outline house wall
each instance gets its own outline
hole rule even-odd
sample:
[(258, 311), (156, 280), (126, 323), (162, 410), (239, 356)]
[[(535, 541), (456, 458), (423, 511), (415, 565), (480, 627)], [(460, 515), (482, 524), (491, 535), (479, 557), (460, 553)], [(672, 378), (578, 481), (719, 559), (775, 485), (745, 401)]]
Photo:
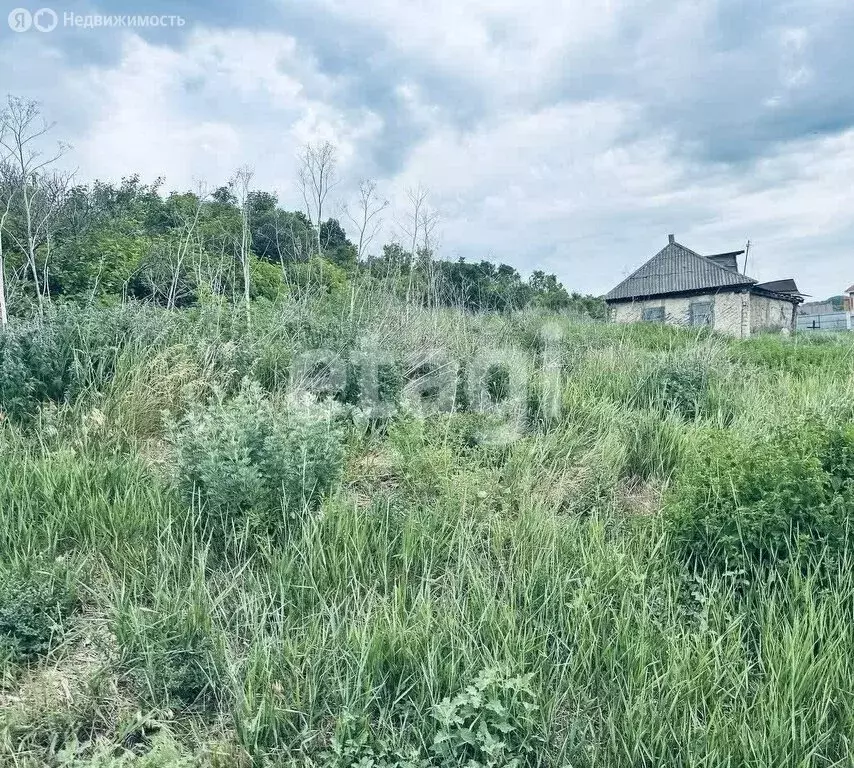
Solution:
[(757, 295), (750, 295), (750, 327), (751, 333), (761, 331), (778, 331), (784, 329), (792, 329), (792, 325), (794, 306), (791, 302)]
[(666, 323), (677, 325), (690, 325), (690, 305), (695, 302), (712, 302), (714, 310), (714, 330), (738, 337), (748, 336), (751, 328), (750, 314), (751, 310), (750, 296), (746, 293), (724, 292), (723, 293), (699, 295), (688, 297), (664, 297), (638, 301), (611, 303), (610, 308), (610, 317), (613, 322), (628, 323), (643, 321), (643, 310), (664, 306)]

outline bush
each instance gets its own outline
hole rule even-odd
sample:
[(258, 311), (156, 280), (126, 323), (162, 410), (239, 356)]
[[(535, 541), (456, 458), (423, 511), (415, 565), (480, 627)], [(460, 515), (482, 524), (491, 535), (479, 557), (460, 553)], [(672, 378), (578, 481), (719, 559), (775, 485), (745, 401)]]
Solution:
[(33, 324), (0, 332), (0, 410), (13, 418), (20, 419), (32, 415), (38, 402), (42, 400), (58, 401), (64, 397), (71, 384), (71, 350), (62, 341), (61, 335), (51, 326), (40, 328)]
[(343, 403), (356, 406), (368, 418), (379, 419), (393, 415), (399, 407), (405, 381), (404, 367), (402, 363), (389, 361), (373, 362), (368, 355), (355, 355), (346, 363), (345, 382), (343, 389), (335, 397)]
[(177, 454), (178, 486), (188, 504), (197, 498), (202, 502), (210, 524), (216, 527), (240, 527), (247, 521), (252, 528), (271, 530), (281, 526), (283, 511), (291, 516), (316, 503), (335, 483), (343, 467), (343, 433), (328, 407), (311, 399), (295, 400), (282, 404), (266, 398), (258, 384), (245, 382), (236, 397), (228, 401), (220, 400), (192, 411), (171, 430), (171, 439)]
[(318, 290), (323, 293), (334, 294), (342, 294), (347, 288), (349, 283), (346, 271), (324, 258), (313, 256), (309, 261), (289, 264), (287, 280), (301, 291)]
[(68, 306), (50, 309), (43, 320), (22, 322), (0, 332), (0, 411), (17, 420), (25, 420), (34, 415), (39, 403), (72, 401), (89, 386), (101, 387), (113, 377), (120, 354), (127, 345), (134, 343), (149, 351), (180, 329), (180, 321), (172, 320), (165, 314), (137, 306), (84, 310)]
[(250, 264), (250, 293), (252, 298), (260, 297), (274, 301), (284, 293), (286, 289), (285, 283), (281, 267), (252, 257)]
[(710, 372), (708, 362), (698, 355), (682, 353), (678, 355), (669, 355), (656, 363), (641, 384), (638, 393), (638, 405), (652, 405), (667, 410), (673, 410), (686, 419), (692, 420), (702, 413), (707, 402), (710, 382)]
[(8, 658), (18, 663), (27, 661), (48, 652), (55, 637), (63, 632), (63, 622), (73, 611), (76, 605), (76, 596), (70, 582), (66, 568), (59, 562), (49, 564), (31, 560), (25, 565), (14, 565), (3, 568), (0, 574), (0, 639)]
[(755, 566), (762, 567), (824, 551), (839, 552), (847, 543), (847, 525), (854, 510), (854, 428), (826, 427), (804, 419), (785, 427), (772, 429), (766, 434), (747, 438), (717, 428), (701, 434), (696, 456), (685, 462), (665, 501), (666, 522), (679, 557), (693, 567), (749, 571)]

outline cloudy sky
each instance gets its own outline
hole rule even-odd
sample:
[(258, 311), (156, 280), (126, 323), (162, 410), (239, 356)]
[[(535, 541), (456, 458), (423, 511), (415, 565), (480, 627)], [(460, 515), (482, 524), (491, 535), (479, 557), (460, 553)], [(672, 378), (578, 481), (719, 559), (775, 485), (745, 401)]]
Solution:
[[(404, 213), (405, 189), (422, 184), (441, 217), (441, 253), (444, 257), (489, 258), (512, 264), (525, 274), (536, 268), (556, 273), (568, 288), (602, 294), (665, 244), (668, 233), (700, 253), (735, 250), (752, 241), (749, 273), (760, 279), (795, 276), (803, 291), (818, 297), (839, 293), (854, 281), (854, 85), (854, 1), (845, 0), (251, 0), (225, 4), (166, 0), (105, 0), (52, 7), (60, 22), (55, 30), (14, 32), (4, 23), (0, 37), (0, 91), (37, 99), (74, 151), (65, 159), (85, 178), (116, 179), (137, 171), (146, 181), (164, 175), (167, 189), (187, 189), (200, 180), (219, 185), (240, 165), (254, 165), (258, 187), (276, 190), (284, 204), (296, 207), (295, 154), (304, 142), (329, 139), (338, 146), (341, 182), (334, 195), (343, 204), (360, 178), (375, 178), (395, 208), (386, 219), (390, 237)], [(66, 15), (171, 14), (187, 20), (180, 28), (83, 28), (64, 24)]]

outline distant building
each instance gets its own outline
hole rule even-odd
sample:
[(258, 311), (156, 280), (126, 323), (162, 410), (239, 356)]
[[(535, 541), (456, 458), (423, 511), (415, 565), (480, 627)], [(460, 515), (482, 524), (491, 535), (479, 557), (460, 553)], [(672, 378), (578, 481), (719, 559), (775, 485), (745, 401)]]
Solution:
[(687, 326), (710, 326), (718, 331), (738, 337), (746, 337), (757, 331), (795, 329), (797, 307), (804, 299), (792, 278), (761, 283), (739, 272), (737, 259), (744, 251), (703, 256), (676, 242), (674, 235), (669, 235), (669, 244), (605, 296), (611, 322), (657, 322)]
[(823, 330), (828, 331), (849, 331), (854, 329), (854, 285), (845, 290), (845, 295), (838, 295), (821, 302), (811, 302), (803, 304), (798, 310), (797, 323), (797, 329), (803, 331)]

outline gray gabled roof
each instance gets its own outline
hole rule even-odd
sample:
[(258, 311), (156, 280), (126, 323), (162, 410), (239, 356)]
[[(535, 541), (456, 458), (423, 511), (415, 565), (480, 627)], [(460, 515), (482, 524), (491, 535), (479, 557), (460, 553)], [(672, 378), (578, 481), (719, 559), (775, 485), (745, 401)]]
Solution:
[(726, 268), (704, 257), (674, 241), (669, 244), (605, 296), (605, 301), (628, 300), (664, 294), (731, 288), (754, 285), (756, 280)]

